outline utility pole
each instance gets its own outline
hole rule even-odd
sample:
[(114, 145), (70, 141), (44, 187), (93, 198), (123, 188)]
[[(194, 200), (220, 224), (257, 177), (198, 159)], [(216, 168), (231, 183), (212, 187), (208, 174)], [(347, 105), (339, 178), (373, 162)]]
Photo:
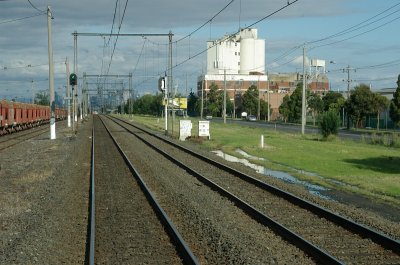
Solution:
[(347, 98), (351, 97), (350, 96), (350, 86), (352, 81), (350, 77), (350, 72), (353, 71), (354, 71), (355, 73), (356, 69), (350, 67), (350, 66), (349, 64), (346, 68), (342, 69), (344, 74), (346, 71), (347, 73), (347, 80), (342, 80), (347, 82)]
[(270, 98), (269, 83), (269, 76), (267, 71), (267, 102), (268, 100), (267, 109), (267, 114), (268, 118), (267, 119), (269, 123), (270, 121)]
[(53, 55), (52, 40), (52, 22), (51, 24), (52, 16), (50, 6), (47, 6), (47, 13), (48, 35), (48, 47), (49, 69), (49, 76), (50, 98), (50, 139), (56, 139), (56, 135), (55, 114), (55, 108), (54, 75)]
[[(201, 112), (200, 110), (201, 114), (200, 112), (201, 116), (201, 119), (203, 119), (203, 115), (204, 101), (204, 80), (202, 80), (201, 85)], [(203, 76), (204, 78), (204, 75)]]
[(133, 111), (132, 110), (132, 102), (133, 98), (132, 81), (132, 73), (129, 73), (129, 79), (128, 83), (129, 81), (128, 87), (129, 85), (129, 103), (128, 105), (129, 111), (128, 111), (130, 115), (131, 115)]
[[(172, 31), (169, 31), (168, 38), (169, 36), (169, 61), (168, 65), (169, 69), (168, 80), (168, 85), (166, 91), (171, 93), (173, 88), (172, 71)], [(171, 110), (171, 117), (172, 115), (171, 124), (171, 129), (172, 131), (171, 136), (173, 136), (173, 124), (174, 120), (173, 113), (173, 107)], [(167, 98), (166, 107), (169, 103), (168, 96), (168, 92), (167, 94)], [(175, 95), (172, 95), (172, 100), (174, 99), (173, 96)], [(166, 110), (168, 114), (168, 107)]]
[[(73, 85), (75, 86), (72, 86), (72, 120), (73, 118), (72, 124), (72, 128), (75, 133), (75, 122), (77, 122), (76, 105), (77, 85)], [(74, 74), (77, 74), (77, 33), (75, 30), (74, 35)]]
[(301, 127), (301, 132), (303, 136), (305, 132), (306, 116), (306, 87), (307, 83), (306, 76), (306, 48), (304, 44), (303, 49), (303, 80), (302, 99), (302, 117), (301, 122), (302, 120)]
[(32, 78), (31, 82), (31, 86), (32, 96), (32, 104), (34, 104), (34, 97), (35, 99), (34, 94), (34, 90), (33, 89), (34, 85), (34, 81)]
[(224, 87), (223, 102), (223, 119), (225, 125), (226, 123), (226, 69), (224, 69)]
[(258, 85), (257, 83), (258, 91), (258, 99), (257, 114), (257, 119), (260, 120), (260, 95), (261, 91), (260, 84), (260, 76), (258, 76)]
[(65, 62), (66, 66), (66, 71), (67, 79), (66, 92), (67, 110), (67, 123), (68, 127), (71, 127), (71, 116), (70, 101), (71, 99), (70, 90), (69, 75), (70, 77), (69, 64), (68, 59), (67, 57)]

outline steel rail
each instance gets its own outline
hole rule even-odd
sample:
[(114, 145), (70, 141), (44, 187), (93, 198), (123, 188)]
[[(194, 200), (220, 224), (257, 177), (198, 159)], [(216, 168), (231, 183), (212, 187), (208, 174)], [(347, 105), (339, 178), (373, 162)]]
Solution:
[[(28, 136), (28, 137), (21, 140), (22, 141), (17, 141), (6, 146), (0, 148), (0, 151), (11, 147), (24, 142), (31, 139), (43, 134), (49, 131), (47, 127), (46, 129), (44, 129), (36, 131), (32, 131), (25, 134), (19, 135), (18, 134), (14, 137), (10, 139), (4, 140), (6, 141), (1, 141), (0, 144), (6, 143), (10, 141), (17, 140), (24, 137), (24, 136)], [(27, 130), (22, 130), (25, 131)], [(12, 134), (14, 134), (13, 132)]]
[(198, 172), (179, 161), (167, 153), (157, 147), (136, 133), (131, 131), (127, 128), (111, 119), (113, 121), (118, 124), (128, 132), (132, 134), (142, 141), (147, 145), (165, 157), (172, 162), (185, 170), (207, 186), (216, 191), (236, 204), (238, 207), (255, 220), (261, 224), (269, 228), (277, 233), (283, 238), (290, 243), (293, 244), (318, 261), (324, 264), (345, 264), (321, 249), (299, 235), (274, 220), (270, 217), (264, 214), (241, 199), (207, 178), (202, 175)]
[(145, 195), (154, 210), (164, 226), (172, 241), (174, 242), (179, 254), (183, 260), (185, 264), (191, 264), (196, 265), (200, 264), (197, 259), (193, 254), (189, 247), (182, 237), (173, 223), (161, 206), (156, 199), (139, 173), (132, 164), (125, 153), (115, 139), (106, 125), (104, 121), (100, 118), (103, 124), (109, 135), (112, 139), (119, 152), (123, 158)]
[(90, 227), (89, 234), (90, 232), (89, 239), (89, 265), (94, 265), (95, 263), (95, 173), (94, 175), (95, 161), (94, 157), (95, 155), (95, 139), (94, 126), (93, 124), (92, 133), (92, 138), (91, 159), (91, 163), (90, 184), (90, 194), (89, 198), (90, 208), (90, 218), (89, 216)]
[(197, 153), (187, 148), (162, 137), (154, 133), (132, 124), (124, 120), (114, 117), (112, 117), (124, 123), (134, 127), (149, 134), (154, 137), (163, 141), (202, 160), (212, 164), (219, 168), (237, 176), (243, 180), (269, 192), (281, 197), (294, 204), (310, 211), (317, 215), (326, 219), (346, 229), (363, 237), (369, 238), (386, 249), (389, 249), (400, 256), (400, 241), (392, 238), (380, 232), (353, 221), (345, 217), (339, 215), (314, 203), (305, 200), (291, 193), (257, 179), (235, 169), (226, 165)]

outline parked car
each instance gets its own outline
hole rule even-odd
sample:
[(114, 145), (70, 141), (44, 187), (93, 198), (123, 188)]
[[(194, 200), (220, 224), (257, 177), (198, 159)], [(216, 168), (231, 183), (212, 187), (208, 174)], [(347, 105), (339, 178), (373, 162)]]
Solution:
[(257, 120), (256, 116), (252, 115), (248, 115), (247, 118), (248, 121), (256, 121)]
[(204, 118), (207, 120), (212, 120), (212, 115), (208, 115)]

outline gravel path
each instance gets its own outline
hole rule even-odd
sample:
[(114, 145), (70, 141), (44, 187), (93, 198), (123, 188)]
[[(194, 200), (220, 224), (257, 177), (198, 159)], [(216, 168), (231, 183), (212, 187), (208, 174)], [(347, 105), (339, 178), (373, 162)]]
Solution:
[(23, 144), (19, 144), (0, 152), (0, 264), (84, 264), (87, 221), (90, 149), (90, 139), (91, 121), (82, 125), (77, 136), (73, 136), (61, 123), (57, 123), (57, 140), (49, 140), (48, 133), (29, 140)]

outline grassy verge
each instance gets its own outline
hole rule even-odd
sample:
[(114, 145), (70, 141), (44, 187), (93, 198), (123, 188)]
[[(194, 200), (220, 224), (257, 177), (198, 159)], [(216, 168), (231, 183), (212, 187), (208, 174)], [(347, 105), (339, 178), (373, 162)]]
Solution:
[[(366, 195), (370, 197), (382, 199), (400, 205), (400, 149), (345, 140), (337, 139), (330, 141), (321, 141), (320, 136), (316, 135), (301, 136), (300, 134), (292, 134), (274, 131), (270, 129), (259, 128), (220, 123), (210, 122), (211, 141), (200, 141), (203, 147), (212, 150), (220, 150), (238, 157), (242, 156), (236, 152), (238, 148), (254, 156), (265, 158), (268, 161), (251, 161), (269, 168), (288, 172), (304, 180), (330, 187), (334, 187), (338, 189), (347, 190)], [(164, 120), (152, 117), (145, 117), (135, 116), (134, 120), (156, 130), (164, 131)], [(192, 134), (197, 135), (197, 120), (192, 118), (193, 126)], [(316, 174), (319, 176), (312, 176), (300, 173), (294, 169), (302, 170)], [(265, 145), (263, 149), (259, 148), (261, 135), (264, 135)], [(177, 119), (174, 128), (174, 135), (177, 136), (179, 124)], [(340, 181), (346, 185), (337, 184), (333, 181)], [(170, 126), (169, 131), (172, 131)]]

